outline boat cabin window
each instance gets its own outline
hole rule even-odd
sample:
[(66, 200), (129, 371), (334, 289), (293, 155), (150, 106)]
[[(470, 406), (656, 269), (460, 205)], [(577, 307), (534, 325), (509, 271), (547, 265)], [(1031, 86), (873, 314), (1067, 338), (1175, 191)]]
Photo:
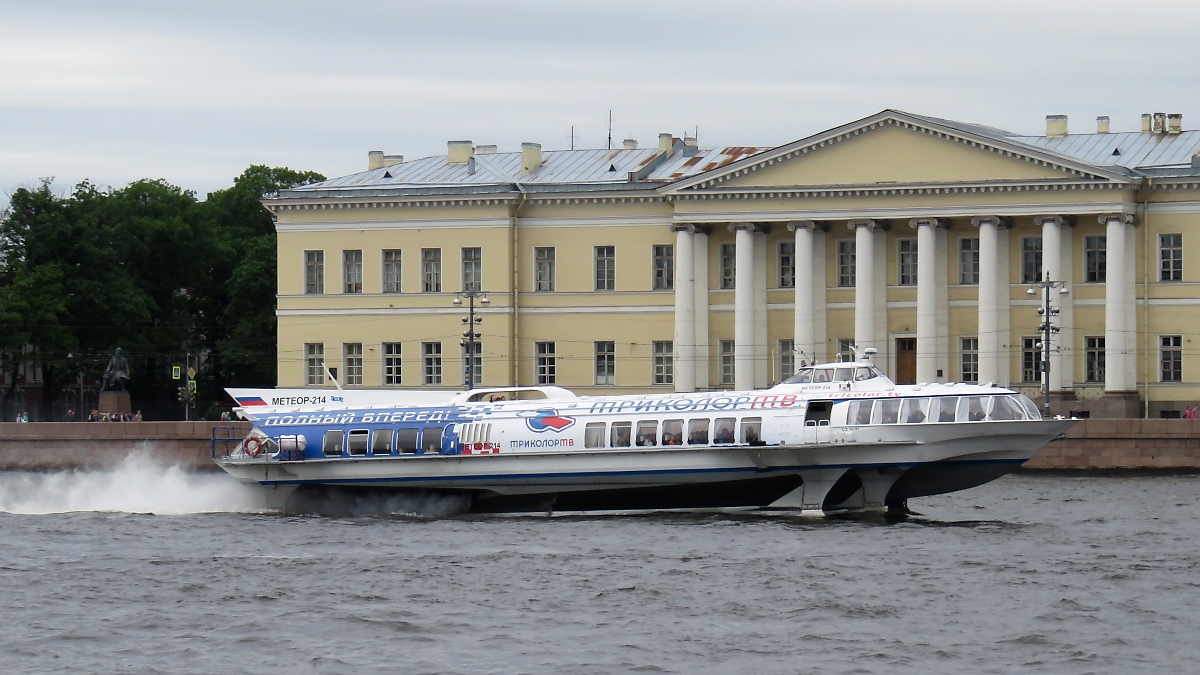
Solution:
[(818, 401), (809, 401), (806, 409), (805, 426), (828, 426), (832, 407), (832, 401), (824, 400)]
[(849, 402), (847, 417), (847, 421), (849, 425), (866, 425), (870, 424), (871, 415), (874, 403), (874, 400), (868, 399), (866, 400), (853, 400)]
[(735, 418), (717, 418), (715, 422), (716, 428), (713, 439), (713, 444), (730, 444), (734, 442), (734, 438)]
[(632, 423), (628, 421), (621, 421), (612, 423), (610, 445), (612, 447), (631, 447)]
[(377, 429), (372, 441), (372, 454), (378, 456), (391, 454), (391, 445), (393, 433), (393, 429)]
[(921, 423), (927, 421), (928, 417), (928, 410), (930, 399), (926, 398), (911, 398), (903, 400), (900, 419), (905, 424)]
[(1007, 396), (994, 396), (992, 399), (992, 408), (988, 418), (997, 421), (1020, 420), (1024, 419), (1024, 414), (1018, 406), (1017, 403)]
[(602, 422), (588, 422), (585, 428), (585, 448), (603, 448), (605, 445), (606, 423)]
[(421, 439), (421, 446), (423, 454), (436, 454), (441, 452), (442, 448), (442, 443), (443, 427), (425, 427), (422, 432)]
[(343, 433), (340, 431), (331, 430), (325, 432), (323, 439), (323, 453), (327, 456), (342, 456)]
[(761, 436), (761, 417), (749, 417), (741, 419), (741, 428), (740, 439), (742, 443), (754, 445), (762, 443)]
[(852, 381), (853, 379), (854, 368), (850, 367), (839, 367), (835, 369), (834, 381), (845, 382)]
[(1024, 409), (1028, 418), (1034, 420), (1041, 419), (1042, 415), (1041, 409), (1031, 399), (1024, 395), (1019, 394), (1015, 397)]
[(933, 403), (938, 404), (938, 412), (935, 421), (943, 423), (955, 421), (957, 404), (958, 404), (958, 397), (943, 397), (934, 399)]
[(833, 371), (827, 368), (813, 370), (812, 381), (814, 383), (824, 383), (830, 381), (830, 377)]
[(706, 419), (694, 419), (689, 420), (688, 443), (692, 445), (707, 445), (709, 442), (709, 434), (710, 420)]
[(813, 370), (810, 368), (803, 368), (785, 382), (788, 384), (806, 384), (812, 382)]
[(396, 440), (397, 450), (401, 453), (415, 453), (418, 449), (418, 429), (412, 428), (402, 428), (396, 430)]
[(979, 396), (968, 396), (959, 398), (957, 413), (957, 421), (982, 421), (986, 419), (983, 397)]
[(673, 420), (665, 420), (663, 424), (662, 437), (662, 445), (667, 446), (677, 446), (683, 444), (683, 419), (675, 419)]
[(899, 420), (899, 415), (901, 403), (900, 399), (882, 399), (878, 401), (879, 417), (881, 424), (896, 424)]
[(349, 455), (366, 455), (368, 446), (369, 434), (369, 430), (357, 430), (349, 430), (347, 449)]
[(638, 421), (637, 434), (637, 446), (652, 446), (656, 445), (657, 428), (658, 424), (657, 421), (649, 420)]

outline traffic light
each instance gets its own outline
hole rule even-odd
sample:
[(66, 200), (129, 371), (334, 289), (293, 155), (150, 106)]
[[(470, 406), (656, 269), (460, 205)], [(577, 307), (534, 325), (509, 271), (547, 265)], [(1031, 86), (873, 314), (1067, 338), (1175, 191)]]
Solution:
[(180, 385), (177, 389), (177, 399), (181, 402), (187, 402), (188, 398), (188, 393), (186, 387)]

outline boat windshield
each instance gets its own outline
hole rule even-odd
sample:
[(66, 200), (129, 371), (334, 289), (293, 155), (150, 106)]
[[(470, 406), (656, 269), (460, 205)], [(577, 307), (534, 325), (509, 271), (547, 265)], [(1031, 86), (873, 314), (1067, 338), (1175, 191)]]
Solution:
[(853, 365), (846, 364), (837, 366), (822, 366), (802, 368), (784, 382), (784, 384), (798, 384), (821, 383), (836, 381), (863, 381), (885, 376), (876, 366), (859, 364)]

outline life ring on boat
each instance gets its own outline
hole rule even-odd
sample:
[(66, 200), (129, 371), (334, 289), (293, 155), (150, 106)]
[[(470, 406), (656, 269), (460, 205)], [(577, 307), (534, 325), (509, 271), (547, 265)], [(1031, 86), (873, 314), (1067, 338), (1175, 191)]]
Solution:
[(243, 440), (242, 448), (246, 455), (253, 457), (257, 457), (262, 452), (263, 444), (261, 440), (258, 437), (252, 436)]

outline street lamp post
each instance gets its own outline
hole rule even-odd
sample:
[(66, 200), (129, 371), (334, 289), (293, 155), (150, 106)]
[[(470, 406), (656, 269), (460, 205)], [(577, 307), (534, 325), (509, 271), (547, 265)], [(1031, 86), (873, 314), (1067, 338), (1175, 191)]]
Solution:
[(483, 317), (476, 315), (476, 298), (482, 307), (491, 304), (485, 291), (470, 290), (456, 293), (452, 303), (455, 307), (463, 305), (463, 297), (468, 299), (468, 315), (463, 317), (462, 321), (466, 326), (460, 344), (466, 351), (464, 362), (464, 383), (467, 390), (472, 389), (475, 384), (474, 369), (477, 352), (478, 342), (482, 334), (476, 330), (476, 325), (482, 323)]
[(1051, 335), (1060, 333), (1060, 327), (1052, 325), (1052, 317), (1059, 315), (1060, 309), (1051, 305), (1051, 290), (1058, 288), (1060, 295), (1068, 295), (1067, 281), (1047, 280), (1032, 282), (1026, 294), (1030, 296), (1035, 296), (1040, 288), (1042, 293), (1043, 305), (1036, 310), (1043, 321), (1037, 326), (1042, 335), (1040, 346), (1041, 356), (1042, 377), (1044, 390), (1044, 417), (1050, 418), (1050, 367)]

